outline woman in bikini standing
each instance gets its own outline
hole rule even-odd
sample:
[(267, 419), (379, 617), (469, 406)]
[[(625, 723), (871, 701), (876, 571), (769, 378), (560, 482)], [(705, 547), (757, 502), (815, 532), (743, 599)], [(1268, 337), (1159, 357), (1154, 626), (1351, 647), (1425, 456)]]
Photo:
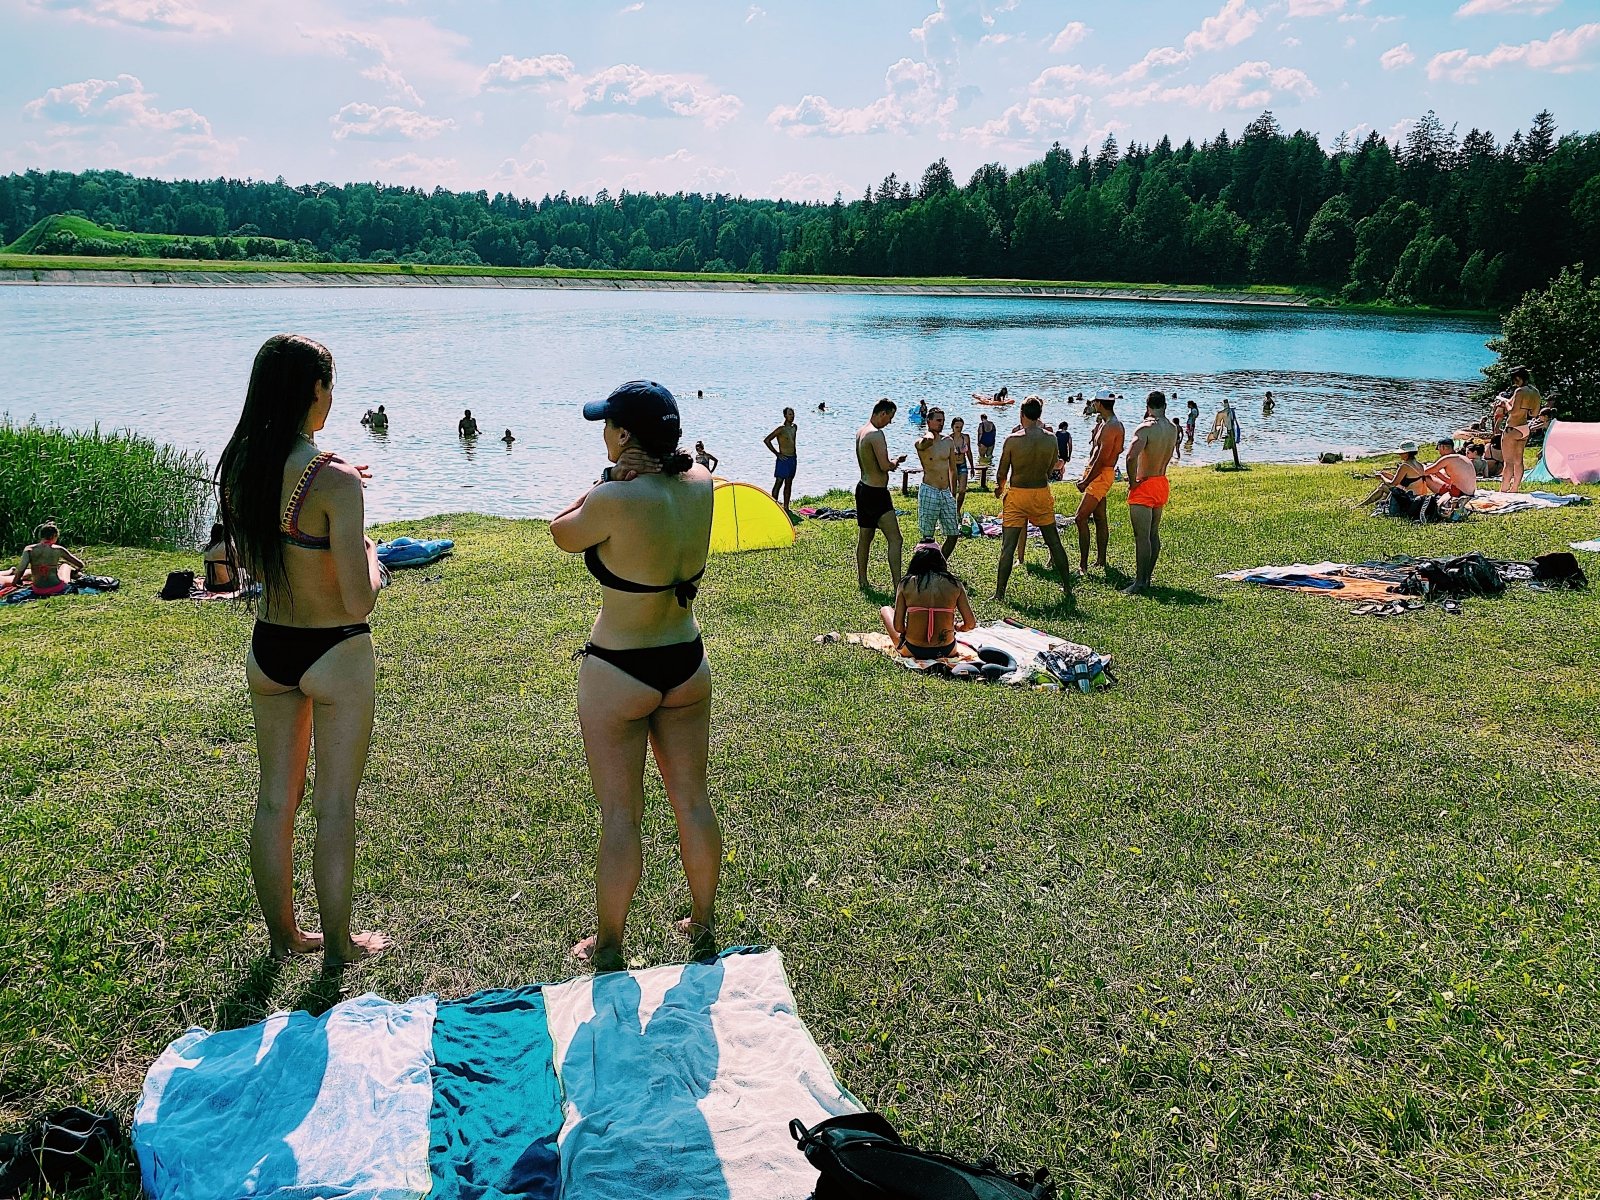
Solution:
[(584, 554), (586, 567), (602, 586), (602, 602), (578, 676), (578, 710), (591, 781), (603, 817), (596, 878), (597, 931), (574, 946), (573, 953), (602, 972), (626, 967), (621, 949), (628, 912), (642, 872), (641, 832), (646, 745), (651, 747), (677, 821), (681, 852), (692, 901), (691, 916), (679, 925), (698, 957), (715, 952), (714, 908), (722, 858), (721, 830), (707, 794), (711, 677), (692, 604), (708, 557), (714, 486), (709, 472), (679, 450), (681, 427), (677, 404), (666, 387), (637, 380), (584, 407), (585, 419), (604, 422), (603, 437), (611, 466), (598, 484), (551, 522), (552, 540), (564, 551)]
[[(275, 956), (322, 950), (327, 971), (377, 953), (389, 944), (383, 934), (351, 931), (356, 796), (368, 754), (374, 712), (375, 660), (367, 618), (375, 606), (381, 578), (373, 544), (364, 534), (363, 469), (319, 450), (313, 437), (326, 421), (332, 403), (333, 359), (327, 349), (306, 337), (284, 334), (267, 339), (255, 359), (241, 417), (217, 469), (222, 525), (244, 568), (263, 586), (246, 667), (260, 766), (260, 780), (251, 840), (251, 872)], [(314, 882), (323, 933), (304, 931), (294, 913), (292, 853), (295, 817), (303, 795), (312, 741), (316, 747)]]
[(1515, 389), (1506, 405), (1505, 422), (1501, 434), (1501, 451), (1504, 460), (1501, 490), (1515, 493), (1520, 490), (1525, 469), (1525, 450), (1531, 435), (1533, 424), (1542, 406), (1542, 398), (1537, 389), (1532, 386), (1529, 368), (1519, 366), (1513, 369), (1509, 378)]

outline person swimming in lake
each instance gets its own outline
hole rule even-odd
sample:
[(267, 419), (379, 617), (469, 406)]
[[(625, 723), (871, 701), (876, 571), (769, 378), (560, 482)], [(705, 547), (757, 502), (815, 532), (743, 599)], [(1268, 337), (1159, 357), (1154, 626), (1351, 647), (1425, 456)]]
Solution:
[(977, 624), (966, 588), (961, 580), (950, 572), (946, 557), (937, 545), (929, 541), (916, 545), (893, 606), (882, 606), (879, 611), (881, 623), (894, 641), (898, 652), (919, 659), (947, 658), (956, 648), (956, 633), (973, 629)]
[(517, 440), (514, 435), (511, 429), (507, 428), (500, 440), (509, 448)]
[(370, 420), (366, 422), (373, 432), (386, 432), (389, 424), (389, 418), (384, 405), (380, 404), (375, 411), (370, 414)]
[[(258, 749), (259, 782), (250, 841), (251, 873), (275, 958), (321, 950), (327, 973), (385, 950), (390, 941), (383, 933), (351, 930), (357, 798), (373, 730), (376, 667), (369, 622), (382, 581), (373, 541), (365, 535), (364, 468), (320, 449), (314, 437), (324, 427), (333, 403), (334, 362), (327, 348), (303, 336), (282, 333), (266, 340), (255, 357), (240, 419), (219, 460), (216, 474), (225, 539), (237, 549), (240, 564), (263, 588), (244, 666)], [(305, 795), (309, 755), (316, 750), (314, 880), (323, 932), (304, 930), (295, 913), (293, 852), (296, 814)]]
[(10, 584), (17, 587), (29, 586), (34, 596), (45, 597), (59, 595), (69, 591), (71, 571), (81, 572), (86, 569), (84, 561), (59, 544), (60, 530), (56, 521), (45, 521), (34, 530), (34, 542), (23, 549), (18, 566), (11, 575)]
[(715, 474), (720, 461), (717, 456), (707, 450), (703, 441), (696, 441), (695, 446), (694, 458), (697, 464), (707, 469), (710, 473)]
[(678, 924), (697, 958), (715, 953), (715, 903), (723, 852), (720, 825), (709, 800), (707, 779), (712, 677), (693, 606), (708, 559), (714, 487), (710, 473), (679, 449), (682, 421), (671, 391), (652, 381), (633, 381), (583, 408), (584, 419), (601, 422), (609, 466), (600, 481), (552, 521), (549, 532), (558, 549), (584, 555), (585, 565), (601, 586), (601, 608), (582, 654), (578, 680), (578, 712), (592, 786), (602, 812), (596, 877), (597, 932), (577, 942), (571, 953), (600, 972), (626, 969), (622, 947), (628, 913), (641, 876), (645, 757), (652, 750), (678, 825), (679, 842), (692, 902), (690, 917)]

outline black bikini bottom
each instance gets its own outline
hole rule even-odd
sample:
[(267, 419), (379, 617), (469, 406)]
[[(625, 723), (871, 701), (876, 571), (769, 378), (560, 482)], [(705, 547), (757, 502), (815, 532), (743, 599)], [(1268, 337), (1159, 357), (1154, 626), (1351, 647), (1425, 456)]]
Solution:
[(944, 658), (953, 653), (957, 643), (953, 640), (946, 645), (934, 647), (924, 647), (905, 643), (906, 648), (912, 657), (922, 660), (930, 660)]
[(286, 626), (258, 620), (254, 626), (251, 645), (257, 664), (268, 678), (286, 687), (297, 688), (304, 673), (326, 653), (341, 642), (370, 632), (370, 625), (363, 623), (333, 627), (309, 628)]
[(664, 696), (671, 690), (690, 679), (698, 670), (705, 657), (702, 637), (698, 636), (691, 641), (667, 645), (630, 649), (613, 649), (587, 643), (582, 653), (613, 665), (638, 681), (658, 691)]

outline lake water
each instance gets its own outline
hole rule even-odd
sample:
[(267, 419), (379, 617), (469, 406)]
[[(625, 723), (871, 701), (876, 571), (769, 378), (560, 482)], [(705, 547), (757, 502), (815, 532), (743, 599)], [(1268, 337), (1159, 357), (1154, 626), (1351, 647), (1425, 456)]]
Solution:
[[(1204, 432), (1224, 395), (1233, 397), (1244, 428), (1243, 457), (1259, 461), (1307, 461), (1323, 450), (1358, 451), (1429, 439), (1477, 415), (1466, 395), (1491, 357), (1484, 344), (1494, 329), (1479, 322), (1155, 302), (868, 295), (391, 288), (197, 288), (0, 286), (0, 355), (11, 385), (0, 412), (71, 427), (127, 428), (215, 458), (237, 422), (255, 349), (274, 331), (298, 331), (328, 344), (338, 363), (334, 410), (318, 442), (372, 468), (367, 510), (374, 521), (462, 510), (546, 517), (567, 504), (605, 466), (599, 430), (581, 419), (578, 406), (630, 378), (656, 378), (679, 396), (688, 442), (703, 438), (726, 476), (770, 484), (772, 459), (761, 443), (788, 405), (798, 409), (800, 466), (795, 496), (855, 482), (852, 435), (880, 395), (900, 401), (902, 414), (889, 431), (892, 453), (910, 452), (915, 431), (903, 414), (921, 396), (976, 425), (980, 411), (969, 395), (1007, 385), (1014, 396), (1043, 395), (1047, 422), (1069, 418), (1080, 445), (1090, 425), (1064, 398), (1105, 388), (1127, 395), (1121, 416), (1134, 424), (1151, 387), (1199, 402)], [(386, 437), (362, 428), (359, 415), (381, 403), (392, 417)], [(456, 420), (470, 407), (484, 431), (474, 446), (456, 438)], [(1196, 442), (1197, 462), (1215, 462), (1223, 452)], [(1270, 389), (1278, 402), (1274, 416), (1262, 418), (1262, 396)], [(1013, 409), (997, 410), (1002, 437), (1015, 422)], [(518, 439), (509, 452), (498, 439), (508, 426)]]

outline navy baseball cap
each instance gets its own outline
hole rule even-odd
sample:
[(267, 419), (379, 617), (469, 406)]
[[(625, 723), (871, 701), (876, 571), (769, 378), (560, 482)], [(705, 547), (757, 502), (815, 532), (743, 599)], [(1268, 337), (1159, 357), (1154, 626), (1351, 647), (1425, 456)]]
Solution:
[(675, 399), (667, 388), (653, 381), (638, 380), (622, 384), (603, 400), (586, 403), (582, 409), (585, 420), (596, 421), (610, 419), (618, 426), (637, 433), (645, 433), (668, 429), (677, 430), (680, 422), (679, 410)]

